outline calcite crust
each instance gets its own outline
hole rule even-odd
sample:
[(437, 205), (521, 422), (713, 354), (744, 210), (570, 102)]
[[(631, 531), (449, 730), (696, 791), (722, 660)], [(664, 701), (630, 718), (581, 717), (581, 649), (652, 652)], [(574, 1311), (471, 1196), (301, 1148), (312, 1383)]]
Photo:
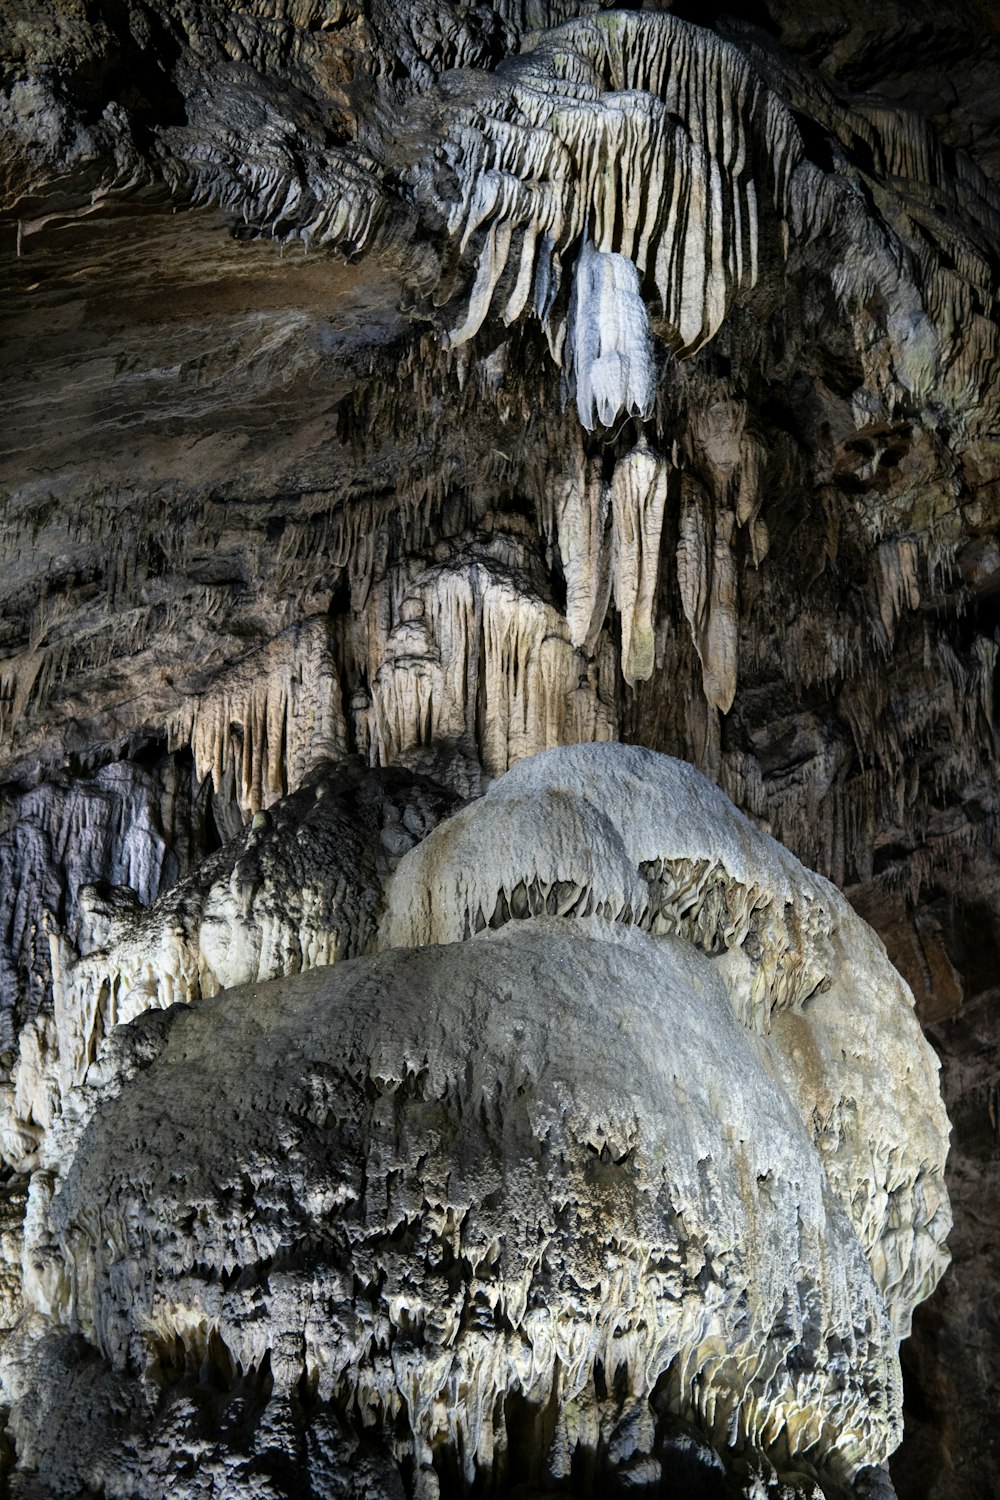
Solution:
[[(898, 1340), (944, 1268), (949, 1214), (941, 1176), (948, 1134), (932, 1056), (912, 1015), (912, 998), (877, 941), (836, 890), (759, 831), (690, 766), (633, 747), (578, 745), (528, 758), (451, 816), (420, 778), (384, 775), (367, 795), (373, 811), (406, 802), (405, 822), (383, 821), (381, 863), (359, 843), (351, 866), (385, 878), (373, 909), (334, 866), (315, 918), (344, 937), (331, 947), (300, 939), (280, 978), (188, 994), (165, 1010), (147, 989), (132, 992), (132, 1021), (109, 1029), (93, 1060), (63, 1074), (34, 1154), (24, 1227), (23, 1312), (0, 1361), (20, 1462), (68, 1493), (85, 1483), (119, 1496), (243, 1492), (284, 1497), (367, 1440), (378, 1460), (368, 1493), (393, 1495), (402, 1475), (419, 1498), (532, 1476), (552, 1486), (573, 1480), (584, 1457), (607, 1481), (656, 1495), (671, 1476), (670, 1421), (689, 1422), (709, 1451), (740, 1455), (774, 1495), (842, 1485), (885, 1461), (902, 1436)], [(250, 834), (278, 840), (250, 907), (234, 877), (229, 886), (238, 953), (262, 954), (251, 933), (294, 894), (277, 834), (305, 828), (302, 793)], [(82, 1350), (65, 1345), (71, 1331), (99, 1358), (98, 1444), (52, 1438), (79, 1408)], [(219, 1430), (167, 1421), (210, 1380), (237, 1407)], [(86, 961), (69, 973), (63, 1002), (95, 985)], [(294, 1482), (253, 1458), (278, 1440)], [(315, 829), (350, 828), (338, 807)], [(99, 964), (115, 972), (114, 928)], [(366, 777), (355, 764), (347, 781), (362, 796)], [(315, 788), (335, 799), (336, 774)]]

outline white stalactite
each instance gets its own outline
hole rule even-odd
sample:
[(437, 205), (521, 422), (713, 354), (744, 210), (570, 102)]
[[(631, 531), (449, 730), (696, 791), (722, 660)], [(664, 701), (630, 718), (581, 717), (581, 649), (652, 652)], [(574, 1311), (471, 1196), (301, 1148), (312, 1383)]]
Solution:
[[(460, 111), (443, 149), (462, 186), (457, 199), (442, 206), (463, 252), (476, 231), (484, 234), (466, 320), (451, 335), (452, 345), (471, 339), (487, 316), (513, 256), (517, 260), (504, 310), (507, 322), (522, 314), (534, 278), (536, 312), (549, 325), (554, 269), (567, 254), (576, 257), (565, 355), (583, 426), (612, 425), (621, 411), (647, 416), (653, 401), (654, 375), (642, 288), (659, 299), (664, 337), (678, 355), (691, 354), (715, 334), (736, 297), (755, 285), (759, 272), (758, 198), (772, 193), (779, 216), (785, 214), (785, 187), (802, 151), (791, 113), (763, 86), (740, 49), (671, 15), (615, 13), (581, 18), (545, 35), (497, 80), (490, 108)], [(563, 349), (563, 330), (548, 326), (553, 352)]]
[(624, 255), (599, 252), (586, 240), (576, 263), (569, 313), (566, 346), (567, 371), (575, 392), (576, 406), (582, 426), (591, 431), (599, 424), (610, 428), (621, 412), (647, 420), (655, 403), (655, 372), (648, 315), (641, 294), (636, 266)]
[(654, 639), (661, 542), (672, 465), (642, 440), (616, 464), (610, 483), (602, 481), (597, 463), (588, 460), (581, 446), (575, 450), (560, 481), (554, 486), (542, 523), (550, 538), (557, 540), (567, 590), (566, 617), (571, 641), (576, 648), (592, 650), (601, 630), (612, 595), (621, 617), (621, 671), (630, 686), (653, 675)]
[(621, 617), (621, 663), (624, 680), (631, 686), (652, 676), (655, 656), (654, 628), (656, 612), (661, 540), (671, 465), (655, 453), (642, 441), (616, 465), (611, 484), (611, 506), (613, 521), (613, 563), (615, 603)]

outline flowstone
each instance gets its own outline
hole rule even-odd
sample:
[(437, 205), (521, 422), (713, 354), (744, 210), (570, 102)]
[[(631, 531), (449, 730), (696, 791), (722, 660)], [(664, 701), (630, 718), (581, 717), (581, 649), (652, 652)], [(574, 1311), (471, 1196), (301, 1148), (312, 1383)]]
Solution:
[(22, 1314), (0, 1358), (23, 1495), (322, 1497), (533, 1493), (694, 1494), (779, 1497), (868, 1494), (902, 1434), (898, 1340), (943, 1269), (949, 1216), (941, 1178), (948, 1133), (932, 1056), (912, 1016), (911, 998), (875, 938), (835, 890), (760, 832), (691, 767), (629, 746), (574, 746), (529, 758), (411, 847), (378, 897), (379, 951), (146, 1012), (109, 1032), (48, 1130), (26, 1207)]

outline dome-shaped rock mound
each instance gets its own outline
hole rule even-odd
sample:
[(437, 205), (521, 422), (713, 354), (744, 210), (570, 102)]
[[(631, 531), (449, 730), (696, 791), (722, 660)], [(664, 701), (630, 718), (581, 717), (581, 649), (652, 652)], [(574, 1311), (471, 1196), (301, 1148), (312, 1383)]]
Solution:
[(881, 945), (829, 884), (806, 871), (687, 765), (622, 746), (557, 750), (524, 762), (403, 856), (389, 884), (381, 952), (149, 1013), (112, 1033), (76, 1100), (47, 1214), (49, 1259), (25, 1288), (31, 1310), (3, 1356), (22, 1470), (36, 1469), (58, 1495), (320, 1497), (540, 1494), (769, 1496), (878, 1494), (878, 1467), (901, 1439), (898, 1337), (942, 1270), (949, 1215), (941, 1178), (948, 1133), (933, 1060)]

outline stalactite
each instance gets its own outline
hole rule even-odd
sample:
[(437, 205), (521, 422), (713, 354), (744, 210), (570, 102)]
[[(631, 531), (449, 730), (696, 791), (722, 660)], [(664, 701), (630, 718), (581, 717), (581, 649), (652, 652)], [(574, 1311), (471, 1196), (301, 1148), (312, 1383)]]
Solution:
[(234, 786), (236, 801), (245, 819), (300, 785), (307, 771), (320, 760), (341, 758), (347, 748), (339, 682), (334, 669), (328, 621), (314, 620), (291, 630), (217, 678), (209, 692), (185, 704), (169, 724), (170, 747), (191, 746), (199, 779), (210, 775), (218, 792)]
[(660, 543), (666, 508), (671, 466), (643, 440), (616, 463), (610, 483), (601, 480), (598, 463), (588, 459), (582, 446), (575, 446), (566, 473), (553, 485), (543, 508), (541, 523), (550, 540), (557, 540), (566, 584), (566, 621), (572, 643), (579, 650), (594, 650), (612, 596), (621, 617), (621, 671), (628, 685), (649, 678), (654, 668), (654, 629), (660, 561)]
[(704, 691), (708, 704), (724, 713), (730, 709), (736, 692), (738, 637), (736, 570), (731, 547), (735, 519), (730, 511), (712, 515), (712, 508), (700, 486), (686, 475), (682, 480), (680, 528), (677, 557), (677, 573), (683, 607), (702, 666)]
[(572, 445), (567, 471), (554, 482), (544, 487), (542, 525), (549, 541), (557, 540), (566, 588), (566, 620), (571, 642), (575, 648), (592, 651), (606, 618), (612, 590), (611, 543), (611, 497), (608, 485), (603, 482), (598, 461), (588, 458), (581, 442)]
[(654, 628), (660, 560), (660, 543), (667, 500), (670, 465), (642, 442), (616, 465), (611, 483), (612, 547), (615, 604), (621, 615), (621, 669), (625, 680), (630, 686), (651, 676), (654, 668)]
[[(761, 85), (739, 50), (673, 16), (623, 13), (573, 21), (541, 40), (497, 81), (490, 111), (460, 112), (445, 145), (446, 158), (460, 177), (461, 195), (443, 208), (462, 252), (475, 232), (485, 234), (466, 318), (450, 337), (454, 345), (469, 339), (482, 325), (513, 254), (518, 258), (503, 316), (508, 322), (522, 314), (533, 282), (535, 311), (547, 326), (554, 356), (565, 359), (584, 427), (611, 426), (621, 410), (647, 416), (653, 401), (649, 322), (640, 293), (645, 284), (655, 288), (661, 310), (661, 333), (678, 354), (691, 354), (716, 333), (735, 298), (755, 284), (759, 270), (758, 195), (764, 190), (783, 214), (785, 186), (802, 148), (791, 116)], [(552, 323), (558, 268), (574, 252), (568, 324)]]
[(464, 565), (412, 567), (389, 576), (378, 592), (365, 645), (370, 693), (359, 698), (355, 730), (373, 764), (413, 763), (413, 754), (436, 743), (450, 744), (480, 759), (487, 774), (496, 775), (525, 756), (568, 740), (616, 738), (614, 651), (606, 635), (599, 635), (590, 647), (574, 648), (565, 619), (533, 590), (517, 546), (504, 566), (502, 542), (488, 551), (471, 551)]
[(599, 424), (610, 428), (621, 412), (644, 419), (651, 415), (655, 399), (655, 372), (648, 319), (641, 295), (637, 269), (625, 255), (598, 252), (589, 241), (585, 241), (577, 261), (568, 316), (564, 358), (582, 426), (591, 431)]
[(918, 551), (915, 539), (902, 538), (880, 544), (876, 552), (877, 564), (876, 578), (880, 616), (887, 639), (891, 643), (897, 621), (905, 611), (918, 609), (921, 597), (917, 573)]

